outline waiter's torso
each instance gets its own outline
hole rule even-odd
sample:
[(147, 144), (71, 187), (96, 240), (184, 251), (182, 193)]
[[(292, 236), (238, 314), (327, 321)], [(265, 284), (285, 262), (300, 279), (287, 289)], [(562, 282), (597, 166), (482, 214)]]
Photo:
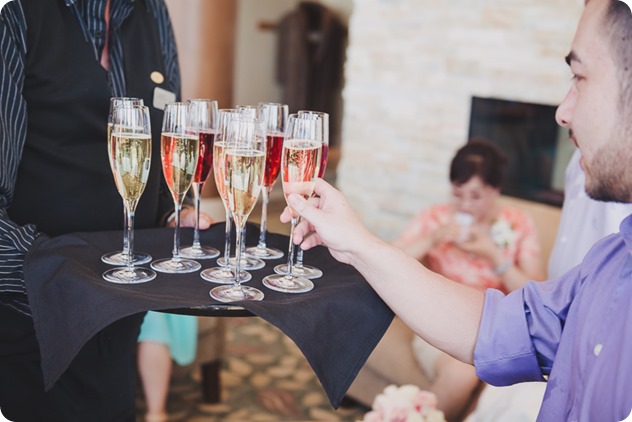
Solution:
[[(18, 172), (14, 197), (9, 210), (10, 217), (19, 224), (37, 224), (39, 231), (55, 235), (76, 231), (112, 230), (122, 227), (122, 200), (117, 192), (108, 161), (106, 131), (109, 99), (112, 95), (107, 74), (95, 56), (93, 45), (85, 36), (74, 11), (61, 0), (31, 0), (23, 2), (27, 28), (27, 51), (23, 94), (27, 104), (28, 125), (26, 140)], [(149, 78), (152, 71), (165, 72), (155, 20), (143, 1), (136, 1), (134, 10), (120, 28), (127, 90), (126, 95), (142, 98), (150, 108), (153, 137), (152, 162), (149, 180), (136, 212), (136, 227), (155, 227), (166, 210), (160, 208), (161, 182), (159, 139), (162, 112), (152, 106), (153, 92), (157, 85)]]

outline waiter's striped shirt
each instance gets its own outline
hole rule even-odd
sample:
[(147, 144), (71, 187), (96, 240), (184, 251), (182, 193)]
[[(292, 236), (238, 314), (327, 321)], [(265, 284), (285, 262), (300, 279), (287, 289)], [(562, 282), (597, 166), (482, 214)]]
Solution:
[[(6, 211), (13, 197), (18, 168), (26, 137), (27, 125), (26, 105), (22, 93), (25, 75), (26, 37), (26, 24), (20, 0), (15, 0), (5, 4), (0, 13), (0, 305), (7, 305), (29, 316), (30, 310), (23, 273), (23, 261), (30, 246), (38, 235), (36, 227), (32, 225), (18, 226), (9, 219)], [(108, 45), (110, 69), (108, 73), (111, 96), (126, 96), (122, 45), (118, 37), (121, 25), (133, 10), (135, 0), (110, 0), (110, 37)], [(65, 0), (66, 6), (72, 9), (80, 23), (85, 37), (94, 47), (95, 60), (99, 61), (106, 43), (105, 0)], [(175, 41), (167, 10), (163, 0), (145, 0), (156, 19), (166, 69), (166, 88), (177, 93), (180, 88), (180, 78)]]

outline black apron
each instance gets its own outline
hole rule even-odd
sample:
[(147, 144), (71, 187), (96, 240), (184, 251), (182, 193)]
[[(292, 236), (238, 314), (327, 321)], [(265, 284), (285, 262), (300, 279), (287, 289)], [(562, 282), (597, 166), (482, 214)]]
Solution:
[[(123, 218), (122, 200), (116, 189), (107, 154), (107, 119), (111, 94), (106, 72), (95, 58), (93, 47), (86, 39), (73, 11), (61, 0), (23, 1), (27, 25), (26, 77), (23, 92), (27, 105), (28, 124), (27, 137), (18, 171), (14, 197), (8, 211), (11, 219), (21, 225), (36, 224), (39, 231), (51, 236), (79, 231), (122, 230)], [(151, 111), (152, 138), (153, 142), (151, 169), (149, 179), (136, 211), (135, 225), (138, 229), (156, 227), (162, 218), (173, 205), (172, 199), (164, 186), (160, 160), (160, 132), (163, 112), (152, 106), (154, 89), (158, 86), (148, 76), (154, 71), (165, 72), (155, 20), (143, 1), (137, 1), (131, 16), (121, 26), (127, 95), (142, 98)]]
[[(107, 155), (106, 124), (111, 94), (106, 72), (95, 58), (93, 47), (86, 39), (72, 9), (66, 6), (64, 0), (23, 0), (27, 29), (26, 77), (23, 91), (28, 111), (28, 133), (18, 173), (15, 195), (9, 211), (10, 218), (21, 224), (36, 224), (39, 230), (50, 235), (79, 231), (122, 229), (123, 215), (122, 200), (116, 190)], [(135, 421), (135, 346), (143, 314), (126, 318), (111, 325), (94, 336), (81, 350), (68, 369), (51, 389), (44, 394), (38, 346), (31, 318), (0, 305), (0, 407), (5, 417), (15, 421)], [(150, 72), (164, 70), (155, 20), (144, 1), (136, 0), (134, 10), (121, 29), (124, 53), (127, 96), (141, 97), (150, 108), (153, 137), (152, 166), (148, 183), (136, 213), (137, 227), (155, 227), (172, 203), (168, 192), (162, 188), (159, 143), (162, 112), (152, 106), (154, 83), (149, 79)], [(82, 321), (69, 321), (71, 325)]]

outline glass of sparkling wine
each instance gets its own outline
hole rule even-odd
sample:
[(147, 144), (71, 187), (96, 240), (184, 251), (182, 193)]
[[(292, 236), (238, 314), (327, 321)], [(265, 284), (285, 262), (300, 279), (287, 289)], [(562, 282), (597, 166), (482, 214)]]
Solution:
[(182, 258), (180, 254), (180, 214), (184, 198), (192, 183), (199, 156), (199, 138), (187, 127), (188, 119), (188, 107), (184, 102), (168, 103), (164, 111), (161, 138), (161, 156), (163, 175), (171, 192), (175, 209), (175, 219), (174, 242), (172, 258), (166, 258), (152, 262), (151, 266), (154, 270), (165, 273), (187, 273), (196, 271), (201, 268), (201, 264), (194, 260)]
[[(323, 177), (325, 170), (327, 161), (329, 142), (329, 115), (323, 112), (302, 110), (297, 113), (300, 118), (305, 118), (310, 119), (317, 118), (321, 118), (323, 138), (322, 139), (322, 148), (321, 163), (318, 174), (319, 179)], [(299, 246), (296, 256), (296, 261), (292, 268), (293, 274), (310, 279), (315, 279), (321, 277), (323, 274), (322, 270), (313, 266), (303, 264), (303, 251)], [(282, 264), (275, 266), (274, 271), (278, 274), (286, 274), (288, 270), (288, 264)]]
[(241, 285), (241, 254), (242, 230), (246, 223), (247, 219), (255, 205), (262, 187), (265, 162), (265, 130), (262, 121), (244, 116), (239, 116), (231, 120), (224, 133), (225, 151), (225, 172), (224, 177), (229, 206), (236, 228), (236, 247), (235, 276), (233, 285), (224, 285), (213, 288), (209, 293), (212, 298), (222, 302), (231, 302), (245, 300), (263, 300), (264, 294), (259, 289)]
[[(231, 224), (232, 216), (228, 201), (228, 195), (225, 177), (225, 162), (226, 142), (224, 141), (227, 129), (232, 119), (240, 116), (238, 109), (219, 109), (219, 130), (213, 148), (213, 172), (218, 192), (224, 206), (226, 212), (225, 227), (225, 238), (224, 257), (217, 259), (218, 267), (208, 268), (202, 271), (200, 275), (204, 280), (215, 283), (224, 284), (232, 284), (235, 280), (235, 273), (231, 266), (229, 261), (231, 248)], [(242, 283), (251, 279), (250, 273), (241, 270), (240, 275), (240, 279)]]
[(259, 240), (257, 246), (245, 249), (247, 253), (256, 257), (264, 259), (277, 259), (283, 257), (283, 252), (275, 248), (267, 247), (266, 242), (267, 216), (267, 211), (269, 200), (269, 196), (280, 172), (281, 162), (281, 155), (285, 130), (288, 116), (288, 106), (284, 104), (272, 103), (260, 103), (258, 108), (259, 112), (259, 118), (266, 126), (266, 158), (264, 179), (262, 193), (262, 210)]
[[(283, 191), (286, 198), (291, 194), (296, 193), (308, 199), (312, 194), (321, 164), (322, 142), (322, 123), (320, 117), (307, 119), (297, 115), (290, 115), (285, 139), (283, 145), (281, 172)], [(315, 285), (307, 278), (295, 275), (292, 270), (294, 249), (293, 232), (299, 220), (299, 215), (290, 208), (292, 216), (287, 266), (288, 270), (286, 274), (274, 274), (267, 276), (263, 279), (263, 284), (273, 290), (289, 293), (300, 293), (312, 290)]]
[(180, 250), (181, 257), (197, 259), (209, 259), (217, 257), (220, 253), (217, 249), (209, 247), (203, 247), (200, 242), (199, 229), (200, 205), (201, 194), (204, 184), (207, 179), (212, 168), (213, 160), (213, 144), (218, 132), (219, 124), (217, 101), (205, 99), (195, 99), (187, 101), (188, 109), (189, 129), (198, 136), (200, 145), (198, 162), (192, 184), (192, 188), (194, 196), (196, 217), (195, 222), (193, 245)]
[(112, 121), (111, 145), (108, 149), (110, 156), (110, 161), (117, 189), (123, 200), (126, 211), (127, 221), (125, 235), (127, 248), (125, 266), (113, 268), (103, 273), (103, 278), (110, 282), (124, 284), (135, 284), (150, 281), (156, 277), (156, 273), (148, 268), (136, 267), (133, 259), (134, 239), (134, 223), (135, 209), (147, 183), (151, 162), (151, 135), (149, 109), (145, 106), (135, 105), (118, 107), (113, 110)]
[[(108, 154), (112, 171), (114, 171), (112, 164), (112, 155), (111, 150), (112, 146), (111, 139), (113, 110), (116, 108), (123, 106), (143, 105), (143, 100), (139, 98), (127, 97), (114, 97), (110, 99), (110, 106), (107, 125), (107, 134)], [(124, 234), (123, 239), (123, 247), (122, 251), (115, 251), (104, 254), (101, 259), (104, 263), (119, 266), (126, 265), (128, 257), (128, 251), (127, 238), (125, 234), (127, 231), (127, 212), (124, 206), (124, 211), (123, 230)], [(151, 261), (152, 257), (146, 253), (134, 251), (132, 255), (134, 264), (143, 264)]]

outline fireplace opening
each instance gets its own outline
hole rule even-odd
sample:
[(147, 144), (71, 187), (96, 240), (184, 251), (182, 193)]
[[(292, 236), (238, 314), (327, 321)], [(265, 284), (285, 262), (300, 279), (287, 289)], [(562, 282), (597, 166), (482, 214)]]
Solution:
[(556, 106), (523, 102), (492, 98), (472, 97), (468, 139), (483, 137), (497, 145), (506, 154), (508, 162), (505, 180), (501, 190), (501, 194), (546, 204), (561, 207), (564, 195), (563, 188), (565, 168), (575, 148), (569, 141), (567, 130), (558, 126), (555, 120)]

